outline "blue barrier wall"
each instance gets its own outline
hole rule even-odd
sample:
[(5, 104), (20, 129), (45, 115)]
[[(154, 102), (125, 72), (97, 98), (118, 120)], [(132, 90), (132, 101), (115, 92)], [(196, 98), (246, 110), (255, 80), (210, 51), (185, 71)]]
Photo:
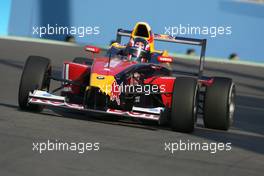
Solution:
[(8, 26), (10, 13), (11, 5), (11, 0), (3, 0), (1, 1), (0, 2), (0, 35), (7, 35), (8, 33)]
[[(204, 1), (188, 0), (177, 1), (169, 0), (156, 1), (146, 0), (135, 0), (127, 2), (123, 0), (116, 0), (112, 1), (106, 0), (99, 0), (95, 1), (89, 0), (80, 0), (76, 1), (66, 0), (12, 0), (12, 4), (9, 25), (9, 34), (22, 36), (39, 37), (38, 35), (33, 35), (32, 26), (46, 26), (47, 24), (65, 26), (90, 26), (92, 27), (99, 26), (100, 35), (91, 35), (76, 38), (77, 42), (84, 43), (94, 43), (100, 45), (108, 45), (109, 41), (115, 38), (116, 29), (121, 27), (131, 29), (137, 21), (147, 21), (152, 27), (154, 33), (165, 33), (165, 27), (172, 26), (177, 26), (180, 24), (187, 26), (231, 26), (231, 35), (220, 35), (213, 38), (208, 35), (188, 35), (189, 37), (208, 38), (207, 56), (227, 57), (231, 53), (235, 52), (243, 59), (257, 61), (264, 61), (263, 53), (264, 47), (262, 40), (264, 39), (263, 31), (264, 27), (264, 5), (260, 5), (245, 3), (240, 3), (229, 0), (202, 0)], [(41, 37), (53, 39), (63, 40), (66, 35), (44, 35)], [(173, 50), (177, 52), (183, 52), (187, 49), (179, 47)], [(169, 49), (173, 49), (170, 45)]]

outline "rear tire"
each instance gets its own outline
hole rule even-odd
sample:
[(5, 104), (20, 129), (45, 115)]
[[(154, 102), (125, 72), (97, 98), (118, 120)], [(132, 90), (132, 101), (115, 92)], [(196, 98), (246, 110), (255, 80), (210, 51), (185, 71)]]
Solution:
[(75, 63), (88, 65), (92, 65), (93, 63), (93, 59), (82, 57), (77, 57), (75, 58), (74, 58), (73, 62)]
[(214, 80), (213, 85), (207, 87), (205, 96), (204, 123), (205, 127), (208, 128), (222, 130), (228, 130), (232, 124), (233, 122), (235, 106), (234, 100), (235, 98), (235, 86), (231, 79), (227, 78), (219, 77), (215, 77)]
[(177, 77), (174, 83), (172, 102), (171, 115), (171, 124), (172, 130), (176, 131), (189, 133), (193, 131), (195, 123), (197, 106), (197, 98), (198, 88), (197, 81), (195, 78), (187, 77)]
[(51, 73), (51, 69), (50, 60), (46, 58), (38, 56), (29, 56), (25, 64), (21, 78), (20, 83), (18, 96), (18, 100), (19, 106), (22, 110), (33, 111), (41, 111), (43, 108), (43, 106), (39, 105), (28, 104), (28, 100), (29, 92), (31, 92), (36, 89), (40, 90), (49, 89), (50, 80), (49, 77)]

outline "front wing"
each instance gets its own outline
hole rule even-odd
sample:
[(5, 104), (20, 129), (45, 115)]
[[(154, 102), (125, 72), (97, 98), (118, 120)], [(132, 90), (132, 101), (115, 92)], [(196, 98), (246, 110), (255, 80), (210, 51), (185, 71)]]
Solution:
[(115, 115), (125, 117), (143, 119), (149, 120), (160, 121), (161, 114), (164, 109), (165, 108), (160, 107), (154, 108), (149, 108), (133, 107), (132, 111), (126, 111), (122, 110), (112, 109), (109, 108), (104, 111), (105, 110), (88, 109), (83, 106), (84, 105), (71, 103), (66, 102), (65, 97), (51, 94), (45, 91), (37, 90), (35, 90), (32, 94), (30, 91), (29, 96), (28, 103), (31, 104), (35, 104), (55, 107), (68, 109), (77, 110), (85, 112), (101, 113), (102, 114)]

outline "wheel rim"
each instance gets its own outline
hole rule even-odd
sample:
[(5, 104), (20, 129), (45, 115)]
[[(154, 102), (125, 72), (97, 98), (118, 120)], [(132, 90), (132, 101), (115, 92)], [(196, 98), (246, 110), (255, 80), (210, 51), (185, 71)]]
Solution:
[(235, 107), (235, 101), (234, 103), (235, 96), (235, 92), (234, 85), (233, 83), (230, 89), (229, 98), (229, 104), (228, 102), (229, 106), (228, 110), (229, 116), (228, 115), (230, 123), (231, 125), (233, 122)]
[(197, 108), (198, 96), (197, 91), (198, 93), (198, 86), (196, 86), (195, 91), (194, 101), (193, 108), (193, 115), (194, 121), (196, 121), (197, 113)]

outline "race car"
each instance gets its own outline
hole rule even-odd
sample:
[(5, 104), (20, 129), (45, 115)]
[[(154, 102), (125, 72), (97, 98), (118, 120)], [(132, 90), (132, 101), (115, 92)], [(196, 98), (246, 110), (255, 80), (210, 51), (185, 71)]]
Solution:
[[(105, 116), (110, 115), (114, 115), (117, 119), (126, 118), (140, 122), (153, 121), (160, 125), (165, 125), (169, 126), (175, 131), (188, 133), (194, 130), (198, 116), (203, 117), (204, 125), (206, 128), (222, 130), (228, 130), (232, 124), (234, 116), (235, 106), (235, 85), (232, 79), (223, 77), (210, 77), (203, 74), (205, 58), (206, 43), (206, 39), (198, 39), (178, 37), (172, 37), (168, 35), (153, 34), (150, 27), (147, 23), (139, 22), (132, 31), (120, 29), (117, 30), (117, 34), (116, 41), (109, 48), (105, 55), (100, 54), (101, 49), (97, 47), (88, 45), (83, 48), (92, 56), (83, 58), (79, 57), (63, 63), (62, 77), (55, 77), (52, 73), (52, 68), (50, 59), (39, 56), (29, 56), (25, 64), (21, 78), (18, 96), (18, 101), (19, 105), (22, 110), (39, 112), (44, 108), (48, 106), (71, 109), (87, 112), (99, 113)], [(197, 73), (176, 70), (167, 67), (164, 63), (173, 64), (174, 58), (168, 55), (168, 51), (159, 51), (154, 49), (154, 41), (168, 42), (181, 44), (196, 45), (201, 47), (200, 62)], [(61, 81), (61, 86), (53, 90), (50, 90), (50, 80)], [(129, 44), (122, 46), (121, 41), (123, 37), (129, 37)]]

